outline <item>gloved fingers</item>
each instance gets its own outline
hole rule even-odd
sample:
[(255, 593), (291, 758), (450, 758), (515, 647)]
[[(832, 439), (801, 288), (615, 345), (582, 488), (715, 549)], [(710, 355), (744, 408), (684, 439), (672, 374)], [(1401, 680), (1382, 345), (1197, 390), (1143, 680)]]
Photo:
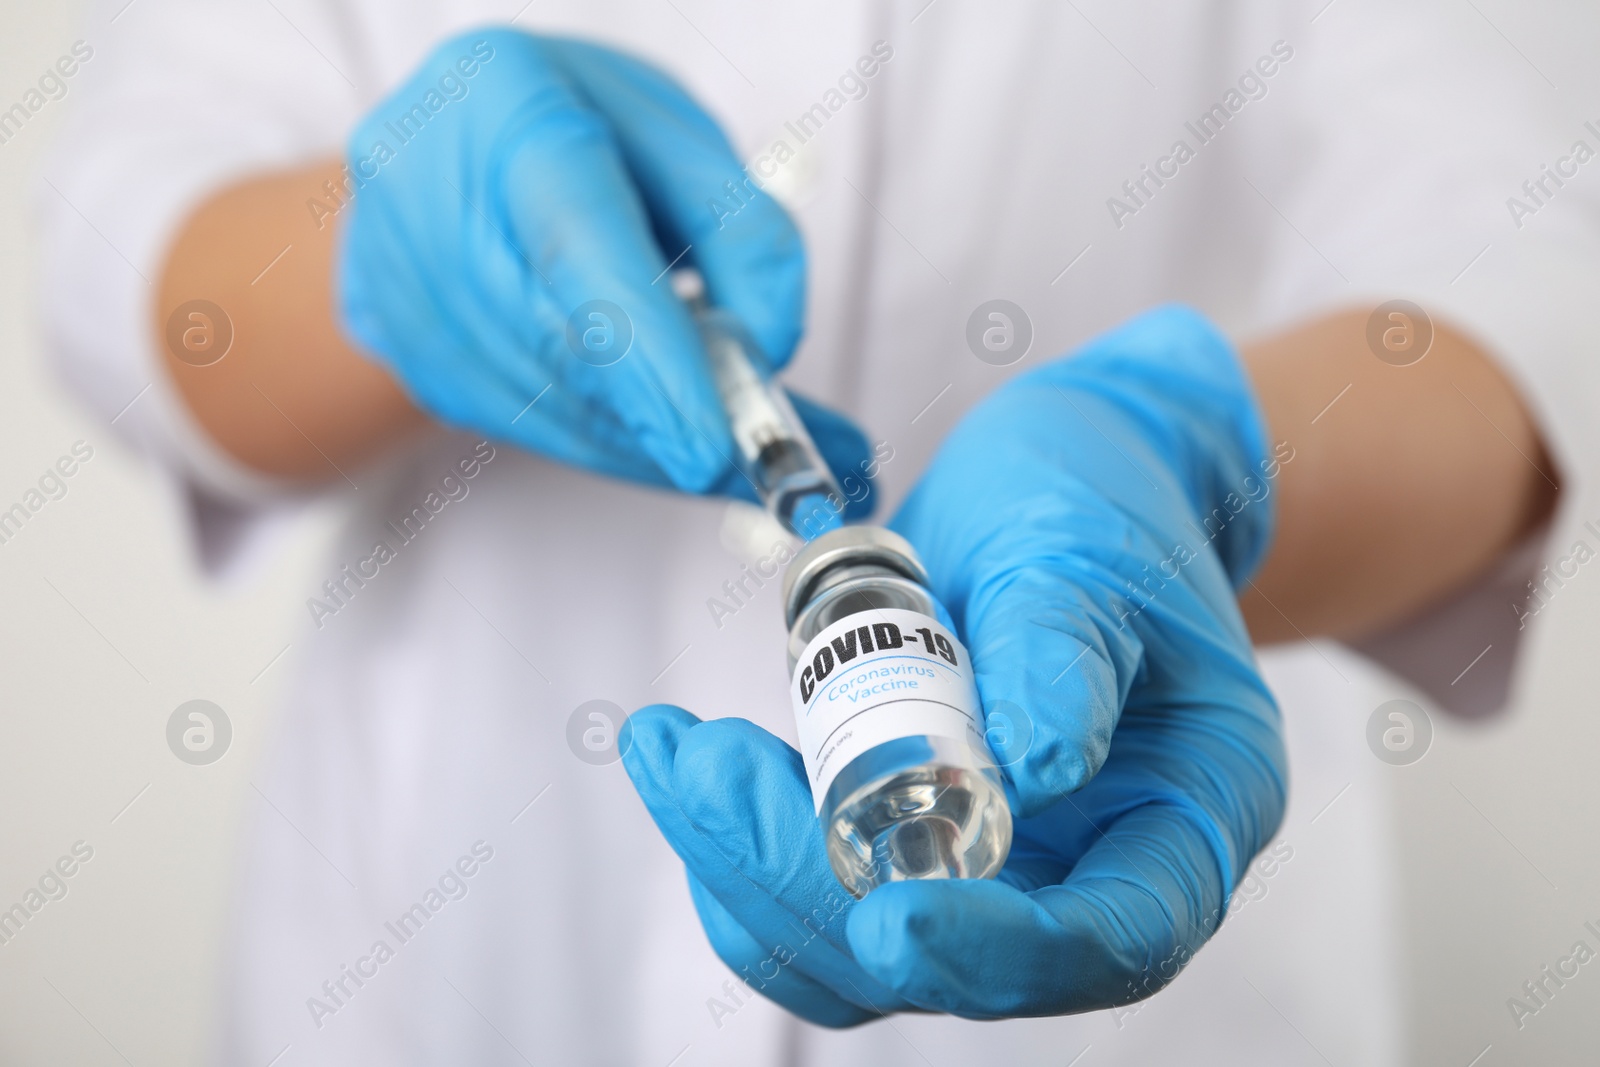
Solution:
[(625, 766), (654, 820), (692, 875), (760, 946), (783, 947), (791, 959), (786, 965), (867, 1010), (890, 1011), (902, 1006), (895, 997), (859, 969), (843, 949), (845, 917), (855, 902), (834, 877), (826, 857), (799, 754), (777, 738), (744, 720), (724, 719), (701, 723), (682, 709), (657, 704), (629, 716)]
[(408, 346), (383, 352), (388, 363), (402, 369), (395, 379), (411, 399), (445, 425), (478, 433), (583, 469), (646, 484), (671, 484), (658, 466), (631, 444), (628, 430), (606, 404), (579, 393), (526, 360), (508, 360), (519, 373), (509, 379), (498, 361), (486, 359), (454, 360), (448, 382), (428, 373), (404, 373), (411, 360), (411, 349), (420, 346), (439, 352), (468, 347), (479, 353), (519, 348), (489, 316), (475, 318), (470, 337), (446, 329), (447, 318), (430, 313), (424, 301), (401, 301), (400, 307), (418, 312), (396, 319), (394, 310), (381, 326), (364, 317), (365, 304), (358, 290), (367, 284), (358, 270), (340, 274), (352, 280), (346, 306), (356, 311), (345, 316), (345, 327), (360, 351), (375, 351), (382, 342), (361, 327), (367, 321), (374, 331), (400, 330), (408, 339)]
[[(643, 462), (612, 462), (601, 469), (650, 469), (648, 480), (697, 490), (727, 471), (730, 446), (696, 329), (664, 280), (653, 286), (665, 265), (641, 203), (604, 122), (569, 81), (544, 41), (513, 31), (486, 31), (497, 58), (483, 65), (471, 92), (442, 111), (413, 143), (403, 143), (366, 184), (343, 236), (341, 298), (347, 330), (365, 347), (385, 357), (429, 410), (452, 422), (503, 436), (527, 433), (527, 426), (505, 428), (468, 381), (468, 368), (487, 367), (515, 394), (532, 395), (551, 382), (608, 410), (619, 433), (592, 422), (576, 424), (601, 451), (632, 452)], [(404, 126), (407, 101), (420, 97), (461, 46), (452, 42), (428, 60), (410, 84), (375, 109), (351, 141), (352, 156)]]
[(681, 740), (702, 721), (684, 708), (666, 704), (645, 706), (627, 717), (618, 737), (618, 748), (623, 754), (623, 764), (639, 796), (668, 841), (682, 857), (679, 841), (690, 843), (698, 835), (683, 813), (674, 792), (674, 763)]
[(703, 723), (684, 734), (678, 742), (673, 771), (674, 794), (684, 815), (705, 840), (714, 844), (718, 857), (740, 873), (729, 884), (709, 883), (738, 914), (747, 912), (740, 904), (746, 895), (763, 905), (770, 900), (792, 900), (806, 906), (773, 914), (775, 932), (793, 933), (790, 920), (809, 914), (811, 903), (831, 897), (841, 910), (851, 899), (834, 878), (825, 858), (820, 830), (800, 754), (775, 736), (743, 719), (721, 719)]
[[(490, 205), (466, 218), (467, 224), (491, 228), (482, 245), (501, 248), (500, 260), (513, 269), (486, 271), (477, 279), (489, 286), (496, 315), (521, 326), (529, 359), (546, 357), (567, 385), (609, 404), (629, 430), (633, 443), (680, 488), (702, 492), (726, 472), (732, 445), (696, 327), (664, 275), (669, 262), (657, 243), (648, 214), (607, 121), (570, 84), (553, 57), (550, 86), (540, 86), (501, 130), (495, 156), (506, 156), (498, 172), (487, 178)], [(549, 42), (534, 42), (533, 47), (548, 50)]]
[(510, 442), (574, 467), (643, 484), (665, 486), (672, 483), (652, 459), (632, 446), (627, 429), (607, 406), (554, 382), (548, 387), (530, 395), (524, 391), (508, 392), (506, 401), (497, 410), (510, 412), (503, 437)]
[(867, 438), (852, 419), (790, 390), (789, 396), (795, 410), (808, 429), (819, 452), (836, 478), (844, 495), (844, 520), (858, 521), (871, 515), (876, 502), (873, 479), (879, 463)]
[(1087, 783), (1105, 762), (1126, 692), (1139, 659), (1139, 644), (1131, 629), (1118, 630), (1096, 599), (1095, 577), (1077, 576), (1060, 566), (1027, 565), (987, 576), (966, 610), (966, 635), (984, 708), (986, 737), (1007, 778), (1019, 814), (1026, 817), (1046, 809)]
[(787, 363), (802, 332), (805, 298), (805, 254), (799, 234), (788, 214), (750, 180), (717, 123), (670, 76), (637, 59), (583, 42), (555, 41), (551, 47), (564, 58), (567, 73), (607, 121), (671, 259), (687, 248), (686, 260), (702, 272), (711, 302), (730, 311), (744, 324), (775, 368)]
[[(359, 349), (379, 355), (412, 399), (443, 422), (545, 451), (536, 431), (551, 423), (551, 414), (563, 403), (572, 404), (574, 389), (555, 390), (560, 376), (549, 364), (553, 351), (531, 359), (524, 327), (510, 323), (490, 291), (520, 285), (517, 254), (498, 240), (481, 244), (476, 266), (487, 285), (468, 284), (458, 277), (441, 282), (433, 265), (405, 240), (411, 228), (395, 220), (396, 207), (379, 198), (361, 201), (356, 221), (363, 231), (358, 241), (349, 226), (342, 234), (337, 278), (341, 326)], [(600, 435), (603, 427), (585, 424), (596, 447), (626, 439), (624, 434)], [(461, 218), (460, 227), (488, 227), (482, 218)]]
[[(959, 429), (890, 524), (917, 548), (970, 653), (985, 713), (987, 738), (1006, 777), (1008, 797), (1023, 818), (1044, 810), (1088, 781), (1104, 761), (1121, 707), (1143, 660), (1142, 640), (1118, 610), (1126, 597), (1122, 566), (1138, 573), (1142, 533), (1112, 509), (1082, 499), (1082, 484), (1015, 447), (1013, 430), (998, 422), (976, 440), (965, 426)], [(1018, 479), (1025, 479), (1023, 503), (1018, 503)]]
[[(753, 934), (792, 937), (803, 921), (776, 903), (777, 890), (787, 885), (818, 900), (833, 894), (849, 900), (828, 869), (803, 770), (797, 754), (783, 742), (743, 719), (701, 721), (685, 710), (669, 705), (651, 705), (632, 714), (625, 725), (625, 767), (652, 817), (698, 881), (710, 888)], [(797, 914), (809, 915), (809, 904)]]
[[(390, 187), (374, 182), (350, 210), (339, 232), (336, 281), (340, 328), (359, 350), (376, 355), (395, 372), (408, 393), (432, 413), (453, 400), (458, 406), (472, 399), (472, 379), (490, 370), (504, 378), (503, 370), (524, 367), (528, 361), (519, 358), (499, 368), (500, 357), (479, 358), (481, 353), (522, 352), (522, 341), (483, 300), (483, 290), (453, 277), (447, 286), (438, 277), (438, 264), (452, 261), (446, 250), (420, 247), (419, 227), (403, 197), (386, 195)], [(448, 228), (457, 241), (473, 224), (458, 213)], [(441, 354), (451, 361), (451, 374), (440, 374), (436, 366)], [(382, 175), (391, 182), (399, 180), (396, 172)], [(530, 383), (537, 368), (525, 366)], [(441, 214), (448, 212), (452, 204), (442, 200)]]
[(977, 1019), (1077, 1013), (1144, 998), (1172, 979), (1215, 928), (1222, 914), (1222, 880), (1209, 840), (1193, 810), (1154, 802), (1129, 811), (1108, 826), (1062, 884), (1024, 893), (1002, 883), (986, 881), (901, 882), (879, 887), (854, 909), (848, 922), (849, 944), (861, 966), (904, 998), (923, 1007)]
[[(849, 1027), (877, 1018), (879, 1014), (850, 1003), (789, 965), (792, 961), (785, 946), (765, 947), (754, 939), (712, 893), (691, 874), (688, 878), (692, 897), (702, 924), (719, 958), (736, 973), (743, 985), (734, 989), (735, 998), (741, 998), (757, 992), (794, 1014), (813, 1023), (833, 1028)], [(737, 1010), (739, 999), (729, 1006)]]
[[(718, 855), (738, 873), (736, 878), (701, 877), (706, 886), (759, 942), (786, 946), (794, 956), (789, 966), (822, 983), (847, 1000), (877, 1012), (896, 1010), (904, 1005), (864, 974), (843, 949), (845, 917), (856, 902), (839, 883), (827, 860), (801, 756), (777, 737), (742, 719), (720, 719), (693, 728), (680, 742), (674, 769), (675, 793), (686, 816), (705, 841), (714, 843)], [(700, 873), (694, 860), (686, 860), (693, 872)]]

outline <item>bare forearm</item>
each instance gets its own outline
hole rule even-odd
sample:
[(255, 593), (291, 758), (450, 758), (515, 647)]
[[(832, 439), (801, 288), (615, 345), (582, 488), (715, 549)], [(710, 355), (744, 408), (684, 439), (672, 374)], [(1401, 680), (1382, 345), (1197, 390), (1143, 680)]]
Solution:
[(1332, 315), (1245, 347), (1244, 356), (1274, 440), (1292, 444), (1295, 457), (1281, 469), (1278, 487), (1278, 528), (1270, 557), (1240, 602), (1254, 638), (1263, 644), (1317, 633), (1352, 638), (1399, 621), (1480, 574), (1550, 514), (1559, 480), (1529, 410), (1494, 361), (1466, 338), (1440, 323), (1427, 356), (1405, 368), (1382, 362), (1366, 347), (1366, 311)]
[[(172, 381), (209, 437), (244, 464), (260, 472), (306, 482), (328, 481), (381, 453), (425, 421), (386, 372), (350, 348), (337, 328), (333, 306), (334, 226), (330, 220), (320, 230), (305, 205), (309, 197), (321, 195), (323, 180), (337, 176), (338, 163), (329, 161), (293, 171), (253, 179), (228, 188), (198, 208), (177, 237), (162, 274), (154, 324)], [(231, 322), (234, 341), (222, 360), (206, 366), (193, 366), (203, 355), (180, 359), (167, 339), (169, 318), (183, 305), (199, 298), (219, 306)]]

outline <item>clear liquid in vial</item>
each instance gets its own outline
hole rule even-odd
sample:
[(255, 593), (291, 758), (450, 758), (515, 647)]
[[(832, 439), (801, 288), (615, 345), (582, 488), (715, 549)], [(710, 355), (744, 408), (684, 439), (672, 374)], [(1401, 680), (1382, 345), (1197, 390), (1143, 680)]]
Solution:
[[(828, 783), (818, 810), (831, 867), (845, 888), (859, 898), (878, 885), (900, 880), (993, 877), (1003, 865), (1011, 843), (1011, 819), (999, 772), (982, 738), (981, 713), (973, 688), (970, 700), (978, 731), (951, 729), (947, 711), (939, 733), (915, 733), (914, 711), (897, 710), (901, 731), (849, 755)], [(791, 670), (816, 672), (814, 641), (826, 631), (840, 634), (881, 625), (889, 617), (902, 621), (908, 637), (915, 632), (948, 632), (951, 657), (964, 661), (967, 653), (954, 639), (947, 612), (921, 583), (874, 560), (835, 561), (813, 584), (794, 619), (790, 641)], [(939, 664), (918, 641), (906, 640), (904, 647), (917, 652), (891, 655), (877, 648), (878, 658), (857, 668), (891, 677), (895, 666), (931, 673), (954, 673), (949, 664)], [(820, 748), (845, 748), (850, 742), (833, 740), (854, 722), (846, 718), (836, 729), (827, 721), (809, 731), (802, 719), (801, 741)], [(815, 542), (824, 551), (840, 539), (891, 538), (909, 554), (909, 545), (886, 531), (853, 526)], [(884, 706), (866, 709), (863, 716), (883, 714), (887, 704), (917, 702), (887, 700)], [(790, 567), (805, 566), (805, 552)], [(927, 621), (924, 628), (910, 612)], [(834, 714), (849, 715), (853, 707)]]

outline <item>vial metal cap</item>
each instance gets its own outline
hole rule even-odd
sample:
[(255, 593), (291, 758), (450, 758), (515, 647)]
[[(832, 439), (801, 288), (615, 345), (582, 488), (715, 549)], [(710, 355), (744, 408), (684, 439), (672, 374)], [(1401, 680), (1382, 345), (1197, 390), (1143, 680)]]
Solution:
[(926, 587), (930, 582), (927, 573), (911, 544), (899, 535), (881, 526), (855, 525), (832, 530), (806, 545), (785, 569), (782, 587), (786, 626), (792, 626), (824, 573), (842, 565), (876, 564), (897, 572)]

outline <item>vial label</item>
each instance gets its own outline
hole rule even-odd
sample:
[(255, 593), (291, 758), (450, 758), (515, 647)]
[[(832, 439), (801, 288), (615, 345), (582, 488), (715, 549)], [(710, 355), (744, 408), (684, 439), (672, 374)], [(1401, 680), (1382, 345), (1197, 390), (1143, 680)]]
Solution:
[(791, 688), (801, 750), (818, 814), (835, 776), (857, 756), (878, 745), (904, 737), (933, 736), (964, 740), (986, 754), (981, 709), (968, 652), (949, 630), (927, 615), (903, 609), (874, 609), (846, 617), (829, 626), (808, 644), (796, 668)]

